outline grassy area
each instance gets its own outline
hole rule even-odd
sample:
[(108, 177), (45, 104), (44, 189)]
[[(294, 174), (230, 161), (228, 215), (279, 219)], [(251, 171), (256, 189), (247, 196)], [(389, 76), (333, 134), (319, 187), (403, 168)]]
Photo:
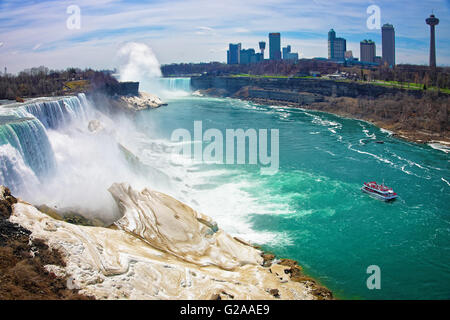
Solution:
[[(375, 85), (389, 86), (390, 87), (401, 88), (411, 90), (423, 90), (423, 84), (412, 83), (395, 81), (385, 81), (377, 80), (373, 82), (368, 82)], [(448, 88), (440, 88), (439, 90), (444, 93), (449, 94), (450, 94), (450, 89)], [(427, 87), (427, 90), (432, 91), (438, 91), (438, 87), (434, 87), (430, 86), (432, 87)]]
[(311, 78), (315, 78), (312, 76), (304, 76), (300, 77), (294, 76), (276, 75), (259, 75), (241, 74), (238, 74), (230, 76), (233, 77), (242, 77), (261, 78), (300, 78), (304, 79)]
[[(423, 90), (423, 84), (412, 83), (393, 81), (384, 81), (380, 80), (370, 81), (365, 81), (359, 80), (358, 83), (367, 84), (378, 85), (388, 87), (392, 87), (401, 89), (414, 90)], [(241, 74), (237, 74), (230, 77), (238, 77), (261, 78), (283, 78), (306, 79), (322, 79), (317, 77), (309, 76), (305, 76), (301, 77), (280, 75), (261, 75)], [(450, 88), (440, 88), (440, 91), (447, 94), (450, 94)], [(354, 82), (354, 80), (341, 79), (333, 81), (344, 82)], [(427, 90), (430, 91), (436, 91), (439, 89), (436, 87), (428, 87)]]
[(64, 83), (64, 91), (74, 91), (78, 92), (82, 91), (86, 91), (89, 89), (90, 83), (88, 80), (78, 80), (76, 81), (69, 81)]

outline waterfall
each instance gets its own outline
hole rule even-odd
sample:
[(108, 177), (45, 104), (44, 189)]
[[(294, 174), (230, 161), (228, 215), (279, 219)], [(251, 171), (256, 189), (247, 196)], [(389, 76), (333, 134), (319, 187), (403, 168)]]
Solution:
[(14, 194), (25, 193), (29, 192), (29, 186), (38, 184), (39, 181), (34, 172), (26, 165), (21, 153), (9, 144), (0, 145), (0, 184), (8, 186)]
[[(20, 108), (24, 111), (31, 114), (37, 118), (46, 128), (55, 129), (68, 124), (75, 119), (86, 119), (86, 109), (87, 101), (85, 96), (82, 92), (78, 97), (68, 97), (54, 101), (42, 101), (31, 103)], [(26, 117), (26, 114), (22, 115)]]
[(173, 91), (177, 91), (190, 92), (191, 90), (191, 79), (189, 78), (162, 78), (160, 79), (161, 83), (166, 90)]
[[(28, 167), (37, 177), (42, 178), (51, 172), (55, 165), (55, 159), (45, 128), (39, 120), (35, 118), (21, 118), (0, 125), (0, 145), (3, 149), (0, 149), (0, 173), (0, 184), (3, 184), (15, 191), (19, 190), (24, 182), (23, 174), (29, 174), (28, 169), (24, 172), (23, 168)], [(17, 171), (22, 171), (22, 177)], [(10, 173), (13, 166), (15, 171)]]
[(88, 103), (84, 93), (76, 97), (67, 97), (57, 100), (46, 99), (33, 102), (13, 108), (4, 107), (0, 108), (0, 184), (6, 185), (17, 194), (21, 194), (26, 188), (27, 183), (35, 183), (42, 180), (50, 174), (56, 166), (55, 157), (46, 129), (56, 129), (66, 126), (76, 119), (87, 120), (87, 109)]

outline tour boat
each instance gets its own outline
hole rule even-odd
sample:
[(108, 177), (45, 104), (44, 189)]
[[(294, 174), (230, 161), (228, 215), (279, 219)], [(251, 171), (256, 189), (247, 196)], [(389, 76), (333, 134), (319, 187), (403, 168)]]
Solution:
[(367, 193), (377, 199), (385, 201), (390, 201), (395, 199), (399, 196), (394, 192), (393, 189), (388, 187), (383, 184), (380, 184), (380, 185), (375, 182), (365, 182), (362, 188), (360, 189), (364, 192)]

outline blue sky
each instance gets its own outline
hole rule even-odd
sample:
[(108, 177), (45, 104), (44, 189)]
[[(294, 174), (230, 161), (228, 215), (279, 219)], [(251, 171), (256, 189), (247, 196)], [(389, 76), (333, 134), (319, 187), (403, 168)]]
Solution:
[[(7, 67), (9, 72), (16, 72), (25, 68), (42, 65), (54, 68), (77, 67), (112, 68), (117, 66), (117, 52), (127, 41), (141, 42), (151, 46), (161, 64), (177, 62), (225, 61), (228, 42), (241, 42), (245, 48), (258, 46), (260, 40), (268, 41), (268, 32), (281, 32), (283, 46), (290, 44), (294, 52), (299, 52), (302, 58), (327, 56), (327, 31), (333, 27), (339, 36), (347, 39), (349, 49), (359, 58), (359, 41), (372, 38), (377, 44), (377, 52), (381, 56), (381, 30), (368, 30), (366, 21), (369, 16), (366, 11), (370, 5), (377, 5), (381, 11), (381, 23), (392, 23), (396, 29), (397, 63), (428, 63), (429, 29), (424, 20), (428, 17), (432, 10), (441, 21), (437, 29), (437, 59), (439, 65), (450, 65), (450, 31), (449, 24), (450, 0), (395, 1), (389, 0), (374, 1), (344, 0), (329, 1), (321, 0), (194, 0), (172, 1), (102, 0), (91, 1), (85, 0), (49, 0), (45, 1), (25, 0), (0, 0), (0, 68)], [(81, 29), (70, 30), (66, 27), (67, 9), (69, 5), (78, 5), (81, 11)]]

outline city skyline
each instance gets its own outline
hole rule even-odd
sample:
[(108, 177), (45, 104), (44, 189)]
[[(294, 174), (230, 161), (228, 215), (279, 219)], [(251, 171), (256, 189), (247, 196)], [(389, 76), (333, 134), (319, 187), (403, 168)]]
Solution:
[[(8, 71), (13, 73), (32, 66), (45, 65), (51, 68), (62, 68), (69, 65), (77, 67), (110, 68), (118, 65), (115, 53), (127, 42), (141, 42), (150, 46), (161, 63), (226, 61), (227, 43), (241, 42), (243, 48), (257, 48), (258, 41), (267, 37), (267, 30), (275, 30), (283, 35), (282, 47), (289, 44), (300, 53), (299, 58), (327, 57), (326, 34), (333, 27), (347, 42), (347, 50), (358, 53), (361, 39), (371, 39), (377, 43), (377, 56), (381, 56), (381, 29), (367, 29), (366, 22), (369, 16), (366, 11), (369, 5), (377, 4), (381, 11), (381, 24), (390, 23), (395, 26), (396, 38), (396, 64), (407, 63), (429, 65), (429, 28), (424, 22), (433, 9), (441, 21), (436, 33), (436, 52), (438, 66), (450, 64), (450, 28), (446, 28), (450, 10), (450, 1), (424, 1), (412, 7), (405, 1), (396, 2), (382, 1), (375, 3), (361, 3), (357, 1), (340, 1), (333, 3), (322, 1), (250, 1), (240, 5), (231, 0), (225, 4), (191, 0), (180, 2), (153, 1), (143, 4), (132, 1), (109, 0), (93, 1), (76, 1), (81, 10), (81, 29), (68, 31), (66, 27), (68, 1), (24, 1), (19, 4), (14, 1), (7, 0), (0, 3), (0, 44), (1, 68), (8, 67)], [(269, 51), (266, 47), (266, 57)]]

